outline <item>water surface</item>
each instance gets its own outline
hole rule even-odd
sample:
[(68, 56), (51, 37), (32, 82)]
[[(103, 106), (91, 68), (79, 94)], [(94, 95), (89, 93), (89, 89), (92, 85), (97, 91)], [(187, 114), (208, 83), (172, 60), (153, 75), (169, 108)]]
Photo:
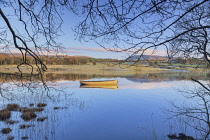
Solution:
[[(194, 102), (190, 100), (189, 101), (178, 91), (175, 89), (183, 89), (187, 87), (191, 89), (195, 87), (195, 84), (189, 80), (189, 75), (185, 73), (177, 73), (171, 76), (166, 76), (166, 74), (152, 74), (121, 77), (103, 77), (97, 76), (93, 77), (85, 75), (80, 76), (76, 75), (72, 76), (67, 75), (61, 76), (62, 75), (54, 76), (57, 80), (48, 80), (50, 86), (50, 90), (48, 92), (42, 88), (35, 88), (32, 92), (27, 88), (21, 88), (11, 84), (11, 82), (1, 84), (2, 89), (6, 89), (13, 87), (12, 91), (8, 92), (3, 92), (5, 97), (1, 97), (1, 108), (3, 108), (9, 103), (16, 103), (23, 107), (29, 107), (29, 104), (34, 103), (34, 107), (39, 103), (46, 103), (47, 105), (42, 112), (37, 112), (37, 118), (27, 122), (20, 118), (22, 112), (13, 111), (10, 120), (14, 120), (18, 123), (11, 124), (1, 121), (1, 128), (10, 127), (13, 131), (9, 134), (2, 134), (0, 135), (2, 139), (6, 138), (9, 136), (14, 136), (14, 139), (20, 139), (25, 136), (29, 137), (29, 139), (38, 140), (36, 139), (63, 140), (67, 140), (71, 139), (76, 140), (108, 140), (135, 140), (146, 139), (150, 140), (155, 139), (168, 139), (167, 134), (182, 133), (195, 137), (200, 137), (197, 131), (175, 119), (169, 119), (171, 113), (166, 111), (172, 109), (170, 102), (180, 105), (184, 103), (188, 104), (190, 103), (194, 104)], [(108, 79), (116, 79), (119, 81), (117, 89), (93, 88), (80, 88), (79, 80), (92, 79), (92, 78), (101, 80)], [(26, 129), (20, 129), (20, 124), (33, 125), (33, 126)], [(36, 120), (41, 117), (46, 117), (48, 118), (42, 122)], [(205, 79), (204, 77), (198, 76), (195, 78)], [(71, 77), (70, 79), (65, 77)], [(51, 77), (47, 76), (48, 79)]]

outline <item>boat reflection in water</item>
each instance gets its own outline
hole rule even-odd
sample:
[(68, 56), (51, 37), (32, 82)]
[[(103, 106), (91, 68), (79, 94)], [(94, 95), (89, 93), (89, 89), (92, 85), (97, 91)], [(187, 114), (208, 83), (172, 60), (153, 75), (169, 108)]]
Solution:
[(112, 89), (118, 89), (117, 82), (118, 84), (118, 80), (104, 80), (102, 81), (80, 81), (80, 88), (97, 88)]

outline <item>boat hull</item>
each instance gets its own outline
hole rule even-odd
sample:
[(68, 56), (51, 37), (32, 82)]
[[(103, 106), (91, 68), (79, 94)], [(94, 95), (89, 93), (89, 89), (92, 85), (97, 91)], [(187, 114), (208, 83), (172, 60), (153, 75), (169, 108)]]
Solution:
[(97, 88), (110, 89), (118, 89), (118, 86), (115, 84), (111, 84), (107, 85), (81, 85), (80, 88)]
[(105, 81), (80, 81), (80, 84), (83, 85), (116, 85), (118, 82), (118, 80), (107, 80)]

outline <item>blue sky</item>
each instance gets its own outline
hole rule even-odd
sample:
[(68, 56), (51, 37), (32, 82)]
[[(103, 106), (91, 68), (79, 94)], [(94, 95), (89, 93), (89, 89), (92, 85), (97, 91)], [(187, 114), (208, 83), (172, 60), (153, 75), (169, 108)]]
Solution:
[[(65, 48), (65, 52), (70, 55), (82, 55), (89, 56), (97, 58), (106, 58), (123, 59), (127, 58), (131, 53), (127, 52), (117, 52), (107, 51), (98, 45), (93, 41), (84, 42), (84, 41), (81, 42), (75, 38), (76, 34), (77, 33), (73, 32), (73, 29), (78, 23), (81, 19), (72, 14), (68, 12), (63, 15), (63, 18), (64, 22), (62, 28), (64, 35), (60, 37), (59, 41), (60, 40)], [(155, 55), (167, 56), (165, 55), (167, 55), (165, 50), (166, 49), (156, 50)], [(151, 54), (153, 50), (148, 50), (146, 54)], [(122, 45), (124, 45), (123, 43)]]
[[(76, 35), (74, 31), (73, 33), (73, 29), (79, 21), (81, 19), (77, 17), (69, 12), (64, 12), (66, 13), (62, 16), (64, 21), (63, 23), (62, 30), (64, 35), (63, 35), (58, 38), (58, 42), (61, 42), (63, 47), (65, 48), (64, 51), (65, 53), (69, 55), (74, 56), (80, 55), (93, 57), (98, 58), (109, 58), (120, 59), (124, 59), (130, 55), (130, 53), (128, 52), (117, 52), (119, 53), (104, 50), (103, 48), (97, 45), (94, 41), (82, 42), (76, 39), (75, 35)], [(20, 29), (24, 27), (20, 24), (19, 26), (17, 23), (17, 19), (9, 18), (10, 22), (14, 25), (15, 23), (16, 27), (16, 28)], [(158, 50), (155, 55), (162, 55), (162, 56), (166, 55), (164, 48), (163, 50)], [(12, 52), (17, 53), (18, 51), (12, 45), (10, 48)], [(153, 50), (147, 50), (149, 51), (145, 54), (151, 54)], [(2, 26), (4, 21), (0, 19), (0, 26), (1, 24)], [(5, 50), (3, 49), (1, 49), (0, 53), (1, 52), (5, 52)], [(2, 46), (5, 44), (0, 44), (0, 48), (4, 47)], [(11, 38), (11, 35), (9, 35), (7, 36)], [(9, 13), (11, 11), (5, 11)]]

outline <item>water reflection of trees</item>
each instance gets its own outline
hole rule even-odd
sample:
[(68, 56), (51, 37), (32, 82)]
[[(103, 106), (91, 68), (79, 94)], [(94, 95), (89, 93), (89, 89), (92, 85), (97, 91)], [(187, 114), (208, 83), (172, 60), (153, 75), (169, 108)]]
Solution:
[[(157, 81), (174, 80), (188, 80), (192, 78), (197, 79), (201, 79), (199, 80), (205, 79), (209, 75), (201, 73), (183, 72), (172, 72), (170, 73), (155, 73), (130, 75), (121, 76), (124, 77), (130, 80), (131, 79), (146, 79), (154, 81), (154, 80)], [(44, 77), (46, 77), (46, 81), (53, 81), (64, 80), (68, 80), (72, 81), (81, 80), (97, 78), (112, 78), (121, 77), (119, 76), (106, 76), (98, 74), (99, 75), (93, 74), (70, 74), (72, 73), (66, 74), (57, 74), (49, 73)]]
[[(209, 76), (209, 74), (205, 73), (206, 74), (201, 73), (183, 72), (169, 72), (165, 73), (153, 73), (143, 74), (129, 75), (121, 76), (135, 82), (143, 82), (138, 80), (138, 79), (142, 79), (150, 81), (157, 81), (176, 80), (188, 80), (192, 78), (196, 79), (205, 80), (207, 76), (208, 78)], [(47, 73), (43, 75), (43, 80), (46, 82), (54, 82), (62, 80), (76, 81), (77, 80), (83, 80), (97, 78), (112, 78), (121, 77), (119, 76), (106, 76), (98, 74), (99, 75), (93, 74), (72, 74), (74, 73), (63, 74)], [(5, 73), (0, 73), (0, 82), (20, 80), (20, 77), (19, 79), (13, 75)], [(32, 80), (28, 78), (24, 78), (26, 79), (22, 79), (22, 81), (27, 81)], [(39, 81), (34, 78), (33, 81)], [(24, 75), (27, 77), (27, 74)], [(30, 77), (31, 78), (29, 74), (28, 77)], [(12, 79), (14, 80), (11, 80)]]
[(169, 116), (169, 119), (173, 119), (178, 120), (185, 125), (196, 132), (198, 138), (201, 139), (206, 139), (204, 140), (210, 139), (210, 91), (209, 89), (210, 85), (209, 83), (203, 84), (203, 83), (195, 86), (195, 88), (187, 88), (183, 90), (179, 90), (183, 95), (186, 99), (186, 102), (181, 105), (173, 101), (170, 101), (172, 108), (168, 109), (166, 109)]
[[(88, 75), (84, 74), (71, 74), (73, 73), (65, 74), (59, 74), (51, 73), (47, 73), (43, 75), (43, 78), (44, 82), (54, 82), (62, 80), (67, 80), (72, 81), (81, 80), (97, 78), (114, 77), (112, 76), (107, 76), (91, 74)], [(16, 76), (16, 78), (10, 74), (6, 73), (0, 73), (0, 82), (3, 82), (8, 81), (6, 82), (18, 80), (19, 82), (20, 78), (19, 80)], [(32, 81), (31, 79), (27, 78), (23, 79), (20, 79), (23, 81), (30, 81), (28, 80)], [(39, 82), (41, 80), (39, 79), (33, 79), (33, 81)], [(28, 75), (26, 74), (25, 74), (26, 76)], [(29, 74), (28, 76), (30, 76)]]
[[(58, 90), (60, 92), (62, 92), (62, 90), (54, 88), (52, 84), (48, 86), (46, 82), (42, 80), (41, 81), (37, 78), (39, 77), (33, 77), (29, 74), (30, 75), (25, 74), (23, 77), (23, 75), (9, 74), (2, 74), (1, 72), (0, 79), (1, 79), (0, 84), (0, 93), (1, 97), (4, 97), (8, 99), (8, 100), (19, 99), (21, 102), (21, 98), (25, 96), (26, 95), (31, 96), (42, 93), (47, 96), (51, 98), (49, 95), (50, 93), (56, 91), (54, 90)], [(27, 94), (30, 93), (29, 95)]]
[(201, 73), (185, 72), (168, 72), (166, 73), (155, 73), (141, 74), (129, 76), (126, 76), (127, 79), (135, 82), (155, 82), (166, 81), (170, 80), (168, 81), (183, 80), (190, 80), (192, 78), (201, 80), (205, 80), (207, 76), (208, 77), (210, 76), (206, 73)]

